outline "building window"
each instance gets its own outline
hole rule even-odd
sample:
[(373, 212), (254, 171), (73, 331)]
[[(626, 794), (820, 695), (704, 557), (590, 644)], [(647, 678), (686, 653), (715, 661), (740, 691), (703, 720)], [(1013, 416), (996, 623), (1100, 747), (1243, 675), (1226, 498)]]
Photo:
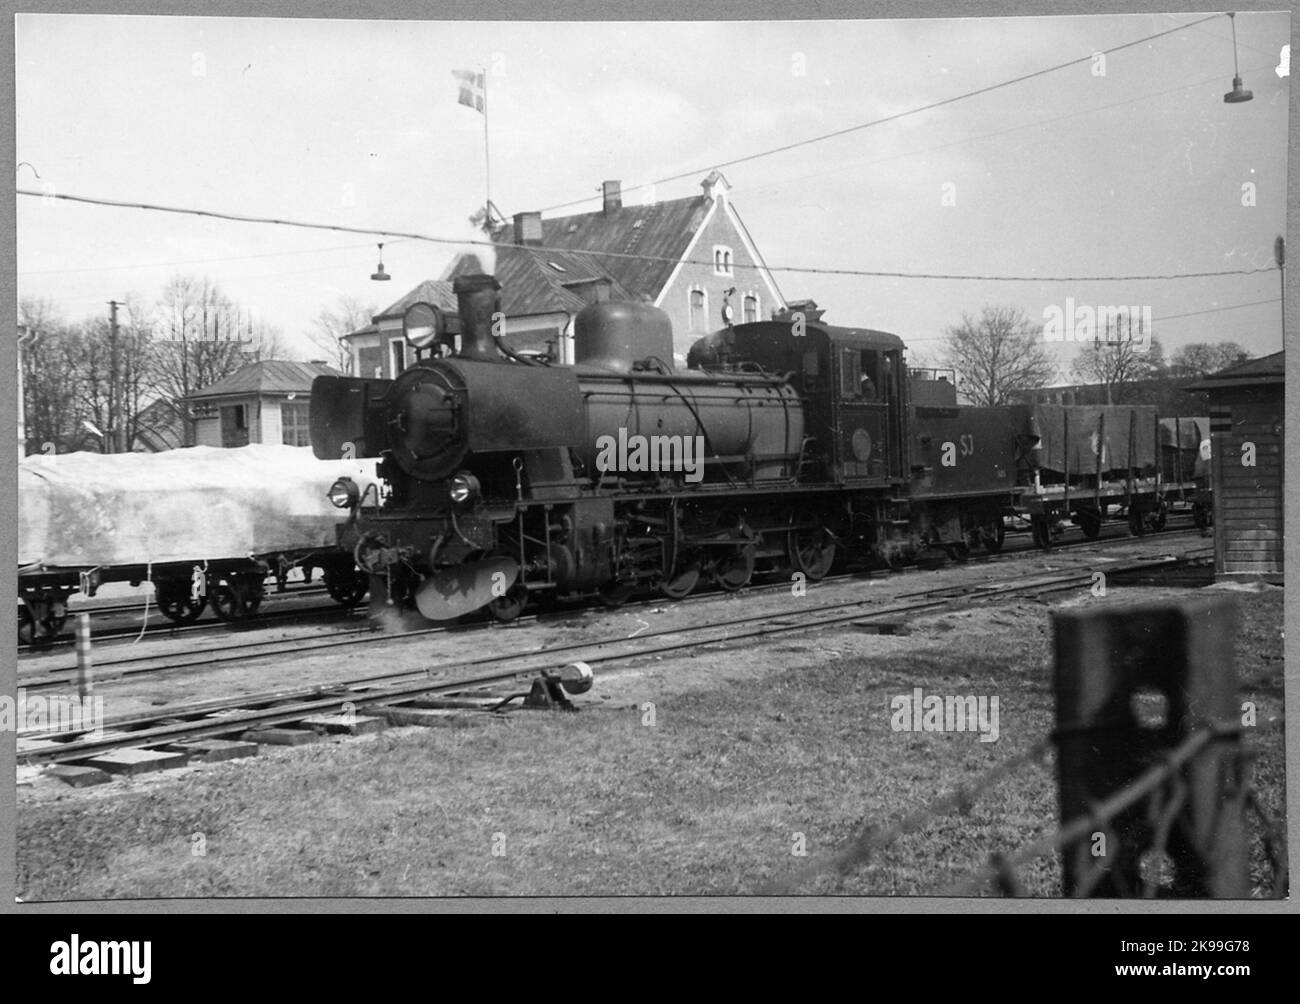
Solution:
[(356, 370), (359, 376), (366, 378), (379, 378), (383, 377), (382, 366), (382, 352), (380, 346), (361, 347), (357, 351), (357, 359)]
[(757, 296), (753, 294), (747, 294), (743, 300), (743, 323), (755, 323), (759, 318), (759, 300)]
[(391, 364), (391, 374), (394, 378), (405, 369), (405, 342), (398, 340), (394, 340), (390, 342)]
[(713, 250), (714, 256), (714, 272), (718, 275), (730, 276), (733, 272), (732, 263), (732, 249), (726, 246), (715, 245)]
[(247, 410), (244, 404), (221, 406), (220, 411), (221, 437), (222, 446), (226, 448), (236, 448), (248, 445), (250, 441), (247, 420)]
[(688, 321), (689, 329), (693, 331), (700, 331), (705, 329), (707, 316), (707, 294), (701, 289), (692, 289), (689, 293), (689, 312)]
[(287, 402), (281, 403), (281, 418), (282, 440), (283, 444), (293, 446), (311, 446), (309, 422), (309, 404), (305, 402)]

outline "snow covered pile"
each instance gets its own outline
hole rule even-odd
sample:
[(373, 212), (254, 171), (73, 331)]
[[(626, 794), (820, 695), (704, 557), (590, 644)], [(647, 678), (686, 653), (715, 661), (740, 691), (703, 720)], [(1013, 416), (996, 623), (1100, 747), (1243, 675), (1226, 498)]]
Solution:
[(195, 447), (159, 453), (32, 455), (19, 464), (19, 565), (39, 562), (49, 567), (139, 564), (235, 557), (335, 545), (335, 526), (347, 517), (326, 498), (328, 488), (338, 476), (351, 476), (362, 490), (375, 481), (375, 460), (325, 461), (315, 459), (310, 448), (275, 445), (253, 445), (232, 449)]

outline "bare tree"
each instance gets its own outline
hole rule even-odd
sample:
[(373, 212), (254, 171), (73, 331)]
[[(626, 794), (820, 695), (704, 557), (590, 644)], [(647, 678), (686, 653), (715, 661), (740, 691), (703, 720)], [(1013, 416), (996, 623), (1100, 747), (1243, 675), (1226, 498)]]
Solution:
[(1072, 364), (1072, 372), (1080, 382), (1105, 386), (1108, 404), (1136, 403), (1136, 383), (1160, 376), (1164, 371), (1162, 346), (1157, 338), (1152, 337), (1148, 346), (1139, 340), (1098, 341), (1081, 349)]
[(346, 335), (361, 329), (370, 323), (378, 308), (372, 304), (364, 304), (357, 298), (344, 295), (339, 297), (334, 306), (322, 308), (314, 320), (312, 329), (307, 334), (313, 344), (327, 353), (327, 358), (341, 373), (352, 373), (352, 349), (341, 339)]
[(156, 324), (158, 335), (154, 372), (156, 389), (183, 425), (185, 446), (193, 443), (193, 417), (189, 413), (186, 399), (192, 394), (231, 374), (247, 363), (284, 355), (284, 346), (280, 331), (251, 316), (252, 312), (240, 309), (210, 279), (177, 275), (167, 283), (159, 300)]
[(1217, 343), (1195, 343), (1184, 346), (1175, 351), (1170, 361), (1169, 370), (1171, 376), (1202, 378), (1250, 358), (1250, 353), (1235, 342), (1219, 342)]
[(984, 306), (978, 321), (963, 312), (961, 325), (948, 328), (941, 352), (944, 365), (957, 371), (959, 392), (966, 401), (976, 406), (998, 406), (1009, 403), (1018, 392), (1039, 388), (1051, 382), (1057, 373), (1057, 365), (1042, 344), (1040, 326), (1033, 325), (1018, 307), (1007, 306)]
[(80, 332), (61, 320), (52, 301), (24, 298), (19, 305), (19, 321), (28, 328), (30, 336), (24, 347), (22, 356), (25, 424), (29, 443), (34, 443), (34, 453), (51, 448), (62, 452), (79, 449), (90, 439), (81, 424), (84, 418), (81, 389), (81, 361), (82, 348)]
[(193, 425), (186, 398), (252, 361), (286, 357), (282, 333), (232, 302), (210, 279), (178, 276), (168, 282), (155, 308), (138, 295), (128, 295), (119, 305), (115, 329), (108, 309), (76, 326), (64, 322), (51, 300), (23, 299), (18, 320), (31, 332), (23, 351), (24, 401), (28, 436), (41, 449), (73, 450), (87, 448), (110, 452), (130, 451), (140, 445), (152, 448), (188, 445), (193, 443)]
[(155, 357), (151, 313), (140, 297), (132, 296), (120, 304), (116, 328), (111, 319), (102, 316), (90, 319), (81, 325), (80, 356), (77, 367), (80, 373), (79, 388), (84, 412), (102, 434), (101, 450), (106, 453), (129, 452), (134, 448), (141, 429), (141, 415), (148, 404), (154, 381)]

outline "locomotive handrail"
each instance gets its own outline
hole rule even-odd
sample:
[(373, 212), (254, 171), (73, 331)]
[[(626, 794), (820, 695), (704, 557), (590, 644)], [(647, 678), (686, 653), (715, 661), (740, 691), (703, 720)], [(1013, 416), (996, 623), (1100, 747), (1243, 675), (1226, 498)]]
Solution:
[[(695, 419), (706, 446), (715, 458), (721, 459), (719, 453), (713, 445), (707, 429), (693, 401), (684, 394), (673, 383), (669, 382), (668, 386), (679, 396)], [(731, 487), (736, 488), (737, 484), (724, 464), (722, 468), (723, 473)]]
[[(661, 374), (667, 376), (671, 376), (673, 372), (672, 368), (660, 357), (651, 355), (634, 363), (632, 368), (633, 372), (639, 372), (643, 373), (656, 371)], [(653, 363), (654, 369), (649, 365)]]

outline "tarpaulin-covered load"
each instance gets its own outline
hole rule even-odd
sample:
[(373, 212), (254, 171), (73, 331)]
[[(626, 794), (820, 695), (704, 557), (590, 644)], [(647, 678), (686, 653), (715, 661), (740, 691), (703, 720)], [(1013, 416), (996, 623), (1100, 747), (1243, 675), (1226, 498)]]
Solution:
[(1161, 418), (1161, 472), (1164, 479), (1171, 481), (1179, 480), (1189, 482), (1208, 473), (1209, 447), (1209, 419), (1205, 417)]
[[(1154, 406), (1100, 406), (1043, 404), (1034, 406), (1034, 429), (1040, 438), (1039, 463), (1043, 471), (1063, 475), (1067, 468), (1072, 478), (1093, 476), (1097, 471), (1099, 443), (1102, 475), (1126, 474), (1131, 466), (1140, 474), (1154, 474), (1156, 459), (1156, 410)], [(1130, 456), (1130, 428), (1132, 437), (1132, 447)]]
[(251, 445), (239, 448), (194, 447), (157, 453), (33, 455), (19, 464), (19, 567), (38, 563), (48, 568), (109, 566), (232, 558), (336, 546), (335, 527), (347, 517), (325, 497), (330, 486), (339, 476), (351, 476), (362, 490), (375, 480), (374, 460), (318, 461), (309, 448), (274, 445)]

